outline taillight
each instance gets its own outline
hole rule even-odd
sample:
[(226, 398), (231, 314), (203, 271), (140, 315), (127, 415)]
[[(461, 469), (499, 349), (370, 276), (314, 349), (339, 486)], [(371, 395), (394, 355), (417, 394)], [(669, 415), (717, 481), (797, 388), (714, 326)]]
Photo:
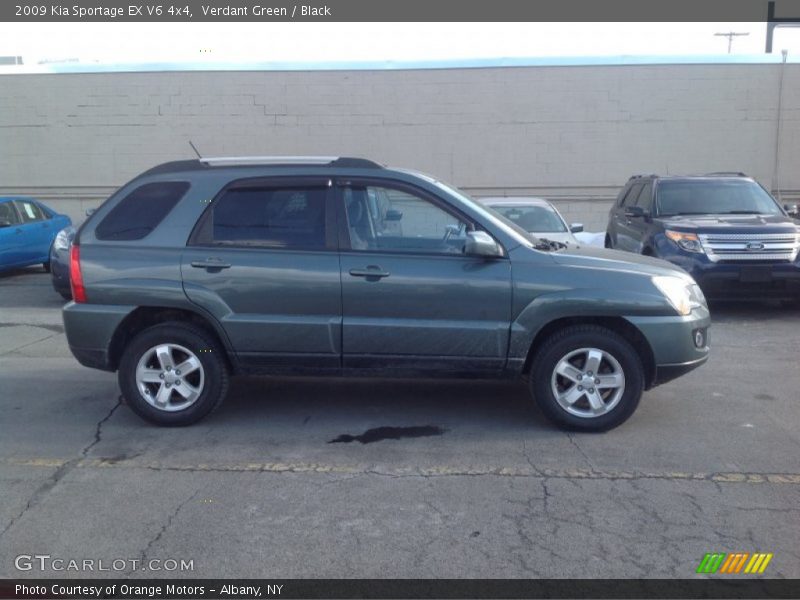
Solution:
[(80, 266), (80, 245), (72, 244), (70, 254), (70, 281), (73, 300), (77, 303), (85, 303), (87, 299)]

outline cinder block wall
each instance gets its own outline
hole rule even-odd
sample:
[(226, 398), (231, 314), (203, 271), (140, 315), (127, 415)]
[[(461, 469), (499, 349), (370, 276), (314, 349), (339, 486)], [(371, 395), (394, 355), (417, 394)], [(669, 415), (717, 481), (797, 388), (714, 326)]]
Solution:
[[(538, 195), (554, 200), (569, 221), (582, 221), (590, 231), (602, 229), (610, 201), (624, 182), (633, 173), (699, 173), (718, 170), (743, 170), (774, 190), (780, 187), (787, 201), (800, 196), (800, 65), (785, 65), (780, 148), (776, 148), (780, 65), (723, 65), (586, 66), (368, 71), (270, 72), (190, 72), (18, 75), (0, 75), (0, 194), (25, 193), (40, 197), (79, 220), (86, 208), (93, 206), (133, 175), (159, 162), (194, 156), (187, 142), (191, 139), (204, 155), (287, 154), (363, 155), (384, 163), (420, 169), (458, 185), (474, 195)], [(776, 181), (773, 175), (778, 154), (780, 167)]]

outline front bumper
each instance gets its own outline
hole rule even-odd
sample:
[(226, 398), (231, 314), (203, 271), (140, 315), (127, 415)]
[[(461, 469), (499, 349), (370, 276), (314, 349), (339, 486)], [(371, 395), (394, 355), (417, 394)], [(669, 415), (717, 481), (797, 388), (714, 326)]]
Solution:
[(684, 363), (676, 364), (671, 364), (657, 365), (651, 387), (665, 383), (682, 376), (699, 367), (707, 361), (708, 357), (707, 354), (705, 357)]
[(800, 263), (760, 263), (755, 261), (751, 263), (719, 263), (699, 264), (690, 272), (708, 297), (717, 298), (760, 299), (765, 298), (800, 298)]
[(800, 298), (800, 259), (793, 262), (762, 261), (754, 260), (730, 262), (713, 262), (704, 254), (687, 252), (664, 240), (656, 244), (658, 257), (668, 261), (688, 272), (696, 281), (707, 297), (719, 299)]
[(708, 331), (711, 324), (710, 314), (707, 308), (696, 308), (691, 314), (684, 316), (630, 317), (627, 318), (643, 335), (647, 341), (653, 354), (654, 372), (649, 388), (672, 380), (700, 366), (707, 361), (710, 349)]

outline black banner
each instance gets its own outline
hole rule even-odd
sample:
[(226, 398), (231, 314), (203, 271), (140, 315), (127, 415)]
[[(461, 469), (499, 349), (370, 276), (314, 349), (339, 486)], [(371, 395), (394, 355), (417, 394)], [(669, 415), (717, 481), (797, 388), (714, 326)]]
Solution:
[(0, 5), (0, 21), (55, 22), (83, 21), (240, 22), (308, 21), (355, 22), (457, 22), (550, 21), (554, 22), (587, 21), (685, 21), (766, 22), (768, 17), (796, 19), (800, 15), (800, 0), (774, 0), (772, 15), (767, 0), (671, 0), (664, 2), (632, 0), (435, 0), (308, 0), (301, 2), (290, 0), (172, 0), (4, 0)]
[(800, 579), (760, 579), (743, 576), (736, 578), (705, 578), (678, 580), (660, 579), (588, 579), (492, 580), (408, 579), (380, 580), (364, 579), (268, 580), (196, 579), (154, 580), (76, 579), (0, 580), (0, 599), (81, 599), (86, 598), (115, 599), (168, 599), (225, 598), (244, 600), (260, 598), (315, 599), (410, 599), (423, 598), (460, 599), (518, 599), (627, 598), (681, 599), (764, 598), (791, 599), (800, 598)]

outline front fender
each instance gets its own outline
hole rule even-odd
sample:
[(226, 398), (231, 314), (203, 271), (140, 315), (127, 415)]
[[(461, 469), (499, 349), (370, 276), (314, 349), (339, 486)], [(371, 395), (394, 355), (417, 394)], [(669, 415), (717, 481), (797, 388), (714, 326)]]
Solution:
[(608, 317), (623, 318), (635, 316), (668, 316), (676, 314), (674, 310), (661, 296), (628, 290), (598, 289), (588, 288), (586, 289), (571, 289), (545, 293), (538, 296), (523, 309), (512, 323), (509, 346), (509, 362), (518, 363), (525, 360), (536, 336), (546, 325), (554, 321), (567, 318), (588, 319)]

